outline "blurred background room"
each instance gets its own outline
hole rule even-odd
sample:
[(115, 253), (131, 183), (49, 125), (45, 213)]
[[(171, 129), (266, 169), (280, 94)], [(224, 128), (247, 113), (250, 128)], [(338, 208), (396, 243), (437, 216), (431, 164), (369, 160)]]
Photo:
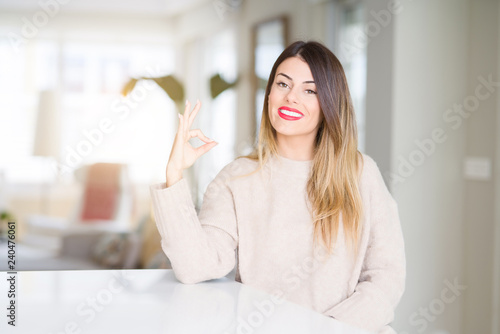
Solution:
[[(349, 82), (358, 122), (359, 150), (375, 159), (399, 208), (407, 256), (407, 288), (397, 310), (394, 326), (398, 333), (469, 334), (500, 334), (500, 99), (500, 0), (143, 0), (0, 0), (0, 247), (5, 248), (7, 222), (16, 221), (17, 270), (51, 270), (129, 268), (171, 268), (161, 249), (150, 203), (149, 184), (165, 181), (165, 170), (184, 100), (201, 100), (202, 108), (193, 126), (220, 143), (183, 174), (189, 181), (195, 206), (199, 210), (206, 187), (216, 174), (237, 156), (249, 153), (257, 135), (265, 88), (271, 67), (285, 46), (296, 40), (318, 40), (330, 48), (342, 62)], [(2, 261), (0, 270), (8, 270)]]

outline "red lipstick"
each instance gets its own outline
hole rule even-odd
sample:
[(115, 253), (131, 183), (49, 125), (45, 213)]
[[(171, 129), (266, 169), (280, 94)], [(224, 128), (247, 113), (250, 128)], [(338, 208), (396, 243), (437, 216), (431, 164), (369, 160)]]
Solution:
[(281, 106), (283, 107), (278, 108), (278, 113), (280, 117), (286, 120), (291, 121), (300, 120), (303, 116), (304, 118), (304, 114), (296, 109), (287, 107), (285, 106)]

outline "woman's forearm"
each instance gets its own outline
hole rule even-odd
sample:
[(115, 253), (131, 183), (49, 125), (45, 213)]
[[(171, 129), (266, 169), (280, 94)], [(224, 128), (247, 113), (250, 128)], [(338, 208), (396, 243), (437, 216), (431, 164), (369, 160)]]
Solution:
[(181, 180), (183, 176), (182, 171), (183, 170), (176, 169), (170, 166), (167, 166), (166, 173), (166, 187), (169, 187)]

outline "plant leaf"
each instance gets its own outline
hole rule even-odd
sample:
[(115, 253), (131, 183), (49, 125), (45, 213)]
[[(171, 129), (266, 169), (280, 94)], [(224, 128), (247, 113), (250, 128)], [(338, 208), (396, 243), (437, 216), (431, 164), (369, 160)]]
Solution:
[(184, 99), (184, 89), (181, 83), (172, 75), (167, 75), (169, 76), (154, 78), (147, 78), (154, 80), (167, 94), (174, 102), (182, 102)]
[(214, 100), (216, 97), (227, 89), (232, 88), (237, 84), (238, 79), (237, 78), (234, 82), (230, 83), (224, 80), (220, 75), (221, 74), (214, 74), (210, 79), (210, 85), (211, 95)]
[(123, 88), (121, 92), (121, 94), (125, 97), (134, 89), (136, 84), (138, 80), (134, 78), (131, 78)]

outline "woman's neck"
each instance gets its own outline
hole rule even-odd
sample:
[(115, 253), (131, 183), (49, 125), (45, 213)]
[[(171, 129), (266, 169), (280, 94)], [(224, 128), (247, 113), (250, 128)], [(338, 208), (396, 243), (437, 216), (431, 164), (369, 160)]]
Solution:
[(278, 134), (277, 139), (278, 153), (279, 155), (291, 160), (304, 161), (308, 161), (313, 160), (314, 156), (314, 146), (313, 142), (308, 138), (304, 138), (304, 136), (284, 136)]

